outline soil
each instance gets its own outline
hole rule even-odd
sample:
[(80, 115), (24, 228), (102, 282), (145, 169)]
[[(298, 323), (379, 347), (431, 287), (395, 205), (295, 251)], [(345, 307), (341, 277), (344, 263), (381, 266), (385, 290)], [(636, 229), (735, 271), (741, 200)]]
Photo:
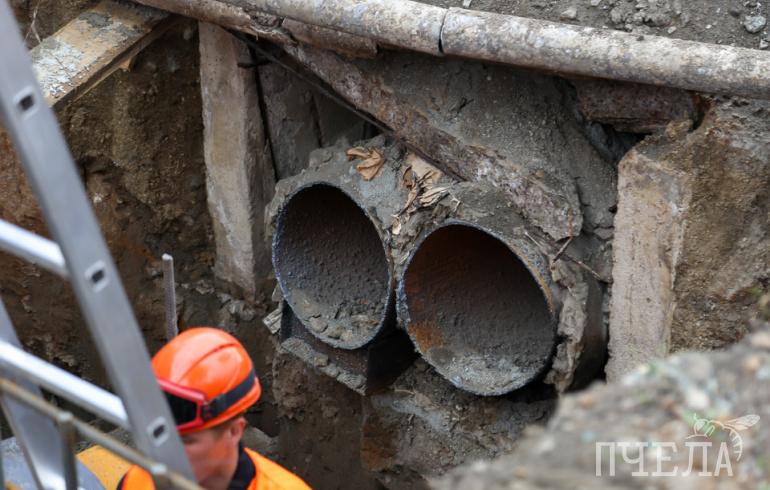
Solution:
[(768, 38), (768, 25), (756, 32), (750, 32), (744, 25), (758, 22), (753, 17), (762, 16), (770, 20), (770, 5), (762, 1), (723, 0), (481, 0), (422, 0), (423, 2), (448, 8), (457, 7), (496, 12), (503, 14), (577, 24), (591, 27), (616, 29), (641, 34), (649, 34), (719, 44), (732, 45), (756, 49), (767, 49), (763, 42)]

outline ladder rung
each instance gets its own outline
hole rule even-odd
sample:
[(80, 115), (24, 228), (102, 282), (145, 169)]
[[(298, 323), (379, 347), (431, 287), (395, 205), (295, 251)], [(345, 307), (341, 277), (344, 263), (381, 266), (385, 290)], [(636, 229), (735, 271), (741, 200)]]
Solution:
[(64, 278), (69, 277), (64, 257), (59, 246), (54, 242), (1, 219), (0, 221), (0, 249), (40, 266)]
[(122, 428), (130, 429), (128, 418), (121, 400), (115, 395), (75, 376), (66, 371), (46, 362), (7, 342), (0, 340), (0, 368), (11, 372), (16, 376), (29, 381), (57, 395), (76, 403), (100, 417)]

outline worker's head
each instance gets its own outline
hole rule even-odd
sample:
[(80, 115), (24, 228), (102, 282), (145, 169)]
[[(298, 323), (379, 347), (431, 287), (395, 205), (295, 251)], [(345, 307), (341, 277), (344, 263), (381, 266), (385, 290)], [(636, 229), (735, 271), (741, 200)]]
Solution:
[(197, 480), (203, 481), (225, 464), (230, 464), (237, 456), (238, 446), (245, 427), (244, 411), (258, 400), (261, 390), (252, 362), (244, 348), (234, 337), (219, 329), (204, 327), (199, 327), (186, 330), (166, 344), (153, 358), (152, 365), (158, 380), (169, 402)]

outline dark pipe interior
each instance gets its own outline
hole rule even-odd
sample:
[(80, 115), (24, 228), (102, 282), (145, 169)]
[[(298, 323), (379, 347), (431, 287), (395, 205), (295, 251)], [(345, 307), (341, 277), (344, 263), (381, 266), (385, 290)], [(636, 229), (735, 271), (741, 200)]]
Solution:
[(498, 395), (519, 388), (538, 376), (548, 364), (553, 351), (555, 322), (543, 292), (523, 263), (504, 243), (492, 235), (471, 226), (455, 224), (437, 229), (426, 238), (413, 255), (404, 274), (403, 285), (409, 317), (408, 331), (418, 350), (429, 363), (456, 386), (480, 395)]
[(354, 200), (334, 186), (317, 184), (298, 191), (289, 198), (279, 216), (273, 248), (273, 260), (277, 278), (287, 301), (303, 324), (320, 339), (336, 347), (356, 348), (365, 344), (375, 336), (383, 321), (390, 297), (390, 275), (385, 250), (373, 223)]

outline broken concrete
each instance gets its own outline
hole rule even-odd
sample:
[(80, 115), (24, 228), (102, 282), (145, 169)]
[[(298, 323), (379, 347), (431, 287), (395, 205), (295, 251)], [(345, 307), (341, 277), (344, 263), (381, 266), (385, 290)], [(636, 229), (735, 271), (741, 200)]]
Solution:
[(252, 70), (240, 68), (239, 64), (251, 58), (248, 49), (228, 32), (217, 26), (200, 23), (201, 76), (204, 152), (206, 167), (207, 196), (216, 242), (215, 274), (220, 278), (242, 288), (246, 296), (253, 298), (265, 292), (267, 279), (271, 271), (269, 252), (266, 248), (262, 211), (272, 196), (275, 179), (269, 143), (266, 139), (260, 108), (255, 75)]
[(365, 467), (376, 474), (378, 478), (388, 489), (421, 489), (427, 487), (427, 479), (438, 476), (464, 462), (487, 458), (512, 451), (527, 424), (544, 424), (556, 404), (553, 395), (540, 386), (504, 397), (479, 397), (456, 389), (422, 361), (417, 361), (387, 391), (364, 400), (364, 419), (362, 431), (361, 460)]
[(649, 138), (632, 151), (620, 164), (620, 197), (614, 245), (613, 293), (611, 309), (610, 358), (607, 368), (608, 379), (616, 379), (636, 365), (678, 350), (719, 348), (733, 343), (746, 333), (745, 322), (754, 291), (763, 289), (770, 278), (770, 245), (767, 210), (770, 205), (770, 171), (767, 165), (770, 154), (768, 103), (720, 100), (707, 113), (701, 125), (692, 131), (689, 122), (670, 126), (666, 133)]
[[(504, 189), (529, 220), (557, 240), (578, 235), (583, 228), (589, 231), (611, 229), (613, 216), (611, 210), (615, 204), (615, 171), (597, 152), (583, 135), (565, 102), (561, 87), (556, 80), (506, 68), (453, 60), (442, 60), (410, 53), (387, 53), (376, 62), (362, 60), (346, 61), (331, 53), (306, 47), (284, 48), (305, 67), (329, 84), (358, 109), (372, 115), (389, 127), (395, 136), (431, 159), (443, 170), (461, 179), (488, 183)], [(426, 84), (424, 80), (433, 80), (443, 85)]]

